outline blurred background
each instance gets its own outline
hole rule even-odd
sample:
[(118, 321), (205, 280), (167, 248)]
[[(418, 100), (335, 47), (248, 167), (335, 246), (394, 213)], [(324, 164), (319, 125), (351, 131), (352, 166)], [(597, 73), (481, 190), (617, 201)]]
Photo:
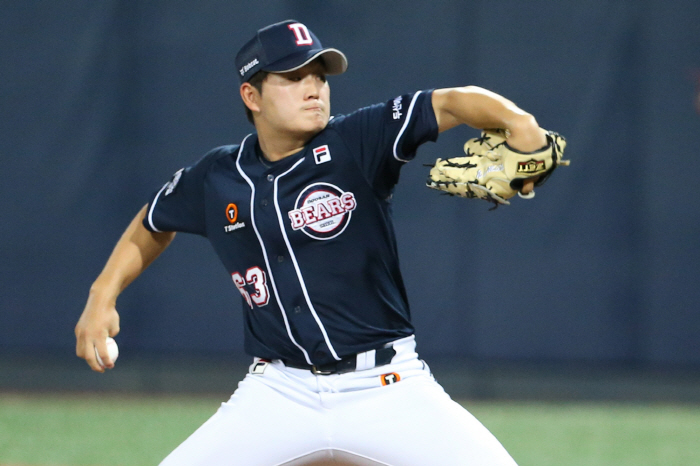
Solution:
[(112, 390), (158, 392), (232, 392), (251, 358), (242, 353), (241, 297), (205, 239), (183, 235), (119, 298), (121, 359), (109, 374), (96, 374), (74, 356), (74, 329), (92, 284), (128, 222), (172, 173), (219, 145), (237, 143), (253, 129), (244, 117), (234, 62), (237, 49), (261, 27), (290, 17), (305, 23), (326, 45), (342, 49), (350, 61), (348, 73), (330, 79), (335, 115), (416, 90), (474, 84), (500, 93), (535, 115), (542, 126), (567, 136), (570, 167), (560, 169), (530, 202), (516, 198), (511, 205), (489, 212), (490, 204), (447, 197), (424, 187), (428, 164), (438, 157), (460, 155), (463, 141), (478, 134), (471, 128), (454, 129), (420, 150), (416, 161), (406, 166), (395, 195), (395, 223), (420, 352), (452, 395), (487, 398), (700, 400), (700, 213), (695, 192), (700, 164), (700, 7), (698, 0), (591, 0), (575, 2), (497, 0), (313, 1), (41, 1), (3, 2), (0, 18), (0, 333), (0, 390)]

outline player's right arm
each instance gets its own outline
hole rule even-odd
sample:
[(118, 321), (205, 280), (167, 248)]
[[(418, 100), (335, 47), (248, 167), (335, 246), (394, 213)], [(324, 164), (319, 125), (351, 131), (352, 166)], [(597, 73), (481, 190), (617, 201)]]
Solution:
[(145, 205), (132, 221), (117, 243), (104, 268), (91, 287), (87, 303), (75, 328), (77, 356), (84, 359), (92, 369), (98, 372), (104, 372), (104, 368), (98, 364), (93, 347), (97, 347), (104, 361), (107, 354), (105, 339), (109, 336), (114, 336), (119, 333), (119, 316), (116, 310), (116, 300), (120, 293), (135, 279), (168, 247), (175, 235), (175, 232), (151, 232), (142, 225), (147, 209)]

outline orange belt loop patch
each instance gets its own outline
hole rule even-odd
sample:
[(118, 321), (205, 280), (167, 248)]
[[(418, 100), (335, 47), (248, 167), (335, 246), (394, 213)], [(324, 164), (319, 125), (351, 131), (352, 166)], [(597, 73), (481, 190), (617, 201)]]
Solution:
[(383, 386), (389, 385), (400, 381), (401, 379), (398, 373), (387, 373), (389, 374), (384, 374), (380, 376), (381, 382)]

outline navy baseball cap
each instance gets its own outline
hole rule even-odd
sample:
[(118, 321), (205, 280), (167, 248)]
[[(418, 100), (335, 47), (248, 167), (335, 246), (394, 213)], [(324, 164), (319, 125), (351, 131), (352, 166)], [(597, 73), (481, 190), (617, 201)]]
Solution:
[(324, 48), (318, 38), (303, 24), (294, 20), (286, 20), (258, 30), (255, 36), (243, 46), (237, 54), (235, 62), (241, 83), (247, 82), (254, 74), (261, 70), (278, 73), (292, 71), (302, 67), (318, 57), (322, 57), (325, 64), (326, 73), (330, 75), (342, 74), (347, 68), (347, 60), (344, 54), (335, 48)]

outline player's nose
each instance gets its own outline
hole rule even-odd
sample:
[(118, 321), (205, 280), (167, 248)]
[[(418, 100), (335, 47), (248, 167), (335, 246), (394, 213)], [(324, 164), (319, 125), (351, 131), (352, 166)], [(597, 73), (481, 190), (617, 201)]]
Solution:
[(307, 74), (303, 79), (304, 88), (305, 92), (305, 97), (308, 99), (312, 99), (320, 97), (321, 87), (324, 85), (312, 74)]

